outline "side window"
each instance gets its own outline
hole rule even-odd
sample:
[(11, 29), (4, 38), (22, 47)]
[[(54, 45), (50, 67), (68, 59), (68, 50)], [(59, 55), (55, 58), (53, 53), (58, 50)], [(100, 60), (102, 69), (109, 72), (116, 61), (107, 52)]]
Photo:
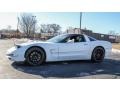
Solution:
[(97, 40), (93, 38), (88, 36), (89, 40), (91, 41), (95, 41)]
[(69, 41), (70, 39), (71, 41), (71, 36), (69, 36), (67, 37), (61, 41), (61, 43), (65, 43)]
[(80, 36), (76, 36), (75, 41), (76, 42), (85, 42), (85, 39), (83, 35), (78, 35)]
[(86, 41), (83, 35), (72, 35), (74, 36), (70, 36), (66, 38), (62, 41), (62, 43), (71, 42), (75, 42), (73, 43), (80, 42), (85, 42)]

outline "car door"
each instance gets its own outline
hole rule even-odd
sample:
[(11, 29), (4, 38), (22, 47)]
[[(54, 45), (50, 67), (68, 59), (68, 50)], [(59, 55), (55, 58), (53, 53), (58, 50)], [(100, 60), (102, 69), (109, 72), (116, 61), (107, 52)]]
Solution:
[[(89, 45), (87, 41), (86, 43), (84, 36), (82, 35), (79, 36), (85, 40), (78, 42), (69, 42), (59, 43), (58, 46), (59, 50), (57, 51), (59, 52), (58, 55), (58, 59), (61, 60), (72, 60), (87, 59), (88, 57), (88, 52), (89, 54), (88, 49), (89, 51)], [(76, 37), (75, 35), (74, 37)]]

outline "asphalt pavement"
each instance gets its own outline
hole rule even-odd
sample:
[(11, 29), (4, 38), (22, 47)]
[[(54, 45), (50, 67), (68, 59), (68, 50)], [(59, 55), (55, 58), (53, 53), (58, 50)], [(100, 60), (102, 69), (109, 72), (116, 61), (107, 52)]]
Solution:
[(26, 65), (22, 62), (15, 62), (8, 60), (5, 54), (7, 49), (11, 47), (14, 44), (12, 40), (0, 40), (0, 78), (3, 79), (8, 79), (6, 78), (13, 79), (29, 79), (50, 78), (65, 78), (69, 79), (70, 78), (74, 79), (74, 78), (91, 79), (115, 79), (120, 78), (120, 53), (116, 52), (113, 52), (110, 57), (109, 57), (106, 59), (101, 63), (92, 63), (88, 60), (84, 61), (76, 61), (58, 62), (51, 62), (45, 63), (42, 65), (34, 67)]

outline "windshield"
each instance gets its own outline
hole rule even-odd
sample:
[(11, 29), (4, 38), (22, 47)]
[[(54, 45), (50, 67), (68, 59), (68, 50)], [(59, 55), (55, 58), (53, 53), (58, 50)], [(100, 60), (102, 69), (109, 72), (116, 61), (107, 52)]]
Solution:
[(56, 36), (48, 40), (47, 41), (47, 42), (51, 42), (58, 43), (63, 41), (67, 36), (68, 35), (60, 35)]

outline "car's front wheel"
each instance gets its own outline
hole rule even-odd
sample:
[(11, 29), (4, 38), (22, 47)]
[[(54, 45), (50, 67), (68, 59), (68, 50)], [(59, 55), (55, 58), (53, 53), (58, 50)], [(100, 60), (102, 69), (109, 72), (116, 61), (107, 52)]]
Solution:
[(91, 59), (92, 62), (102, 62), (104, 60), (105, 52), (104, 48), (100, 47), (96, 47), (93, 51)]
[(35, 66), (42, 64), (45, 60), (45, 53), (41, 48), (37, 47), (33, 47), (28, 50), (27, 51), (25, 56), (26, 60), (25, 62), (30, 65)]

